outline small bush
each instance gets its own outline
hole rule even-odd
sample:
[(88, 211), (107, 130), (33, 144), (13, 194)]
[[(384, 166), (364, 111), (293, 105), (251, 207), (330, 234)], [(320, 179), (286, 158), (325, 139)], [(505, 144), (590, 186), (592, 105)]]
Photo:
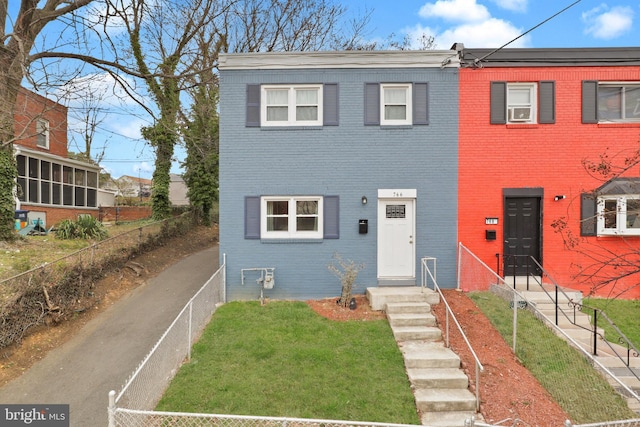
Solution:
[(63, 220), (56, 228), (56, 237), (60, 239), (87, 239), (103, 240), (108, 236), (108, 232), (100, 222), (91, 216), (82, 216), (75, 220)]
[(340, 279), (342, 287), (341, 296), (338, 302), (338, 304), (344, 307), (348, 307), (350, 303), (352, 295), (352, 291), (359, 271), (364, 270), (364, 264), (357, 264), (351, 260), (345, 260), (336, 252), (333, 257), (336, 263), (332, 263), (327, 266), (329, 270), (333, 273)]

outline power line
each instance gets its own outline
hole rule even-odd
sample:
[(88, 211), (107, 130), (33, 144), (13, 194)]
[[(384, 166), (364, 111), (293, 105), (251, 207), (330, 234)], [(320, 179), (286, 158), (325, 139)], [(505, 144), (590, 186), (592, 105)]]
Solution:
[(544, 24), (567, 10), (579, 3), (582, 0), (577, 0), (571, 4), (553, 15), (546, 19), (541, 22), (515, 38), (496, 49), (495, 49), (482, 57), (474, 60), (474, 64), (476, 65), (490, 56), (501, 50), (510, 44), (531, 32)]

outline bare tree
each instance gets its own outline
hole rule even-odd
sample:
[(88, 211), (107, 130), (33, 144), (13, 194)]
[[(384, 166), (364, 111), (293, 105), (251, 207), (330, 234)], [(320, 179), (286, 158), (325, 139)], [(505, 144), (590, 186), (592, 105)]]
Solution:
[(40, 52), (34, 50), (36, 42), (46, 26), (63, 18), (69, 18), (68, 26), (72, 25), (74, 14), (93, 0), (50, 0), (43, 2), (36, 0), (22, 0), (18, 9), (9, 9), (8, 0), (0, 0), (0, 79), (0, 240), (8, 240), (13, 238), (13, 228), (14, 184), (17, 174), (13, 151), (13, 114), (19, 89), (33, 62), (38, 60)]
[[(574, 252), (577, 256), (577, 261), (573, 262), (572, 266), (575, 270), (574, 278), (579, 281), (588, 284), (591, 295), (607, 290), (611, 299), (621, 296), (640, 286), (640, 247), (636, 237), (628, 238), (622, 235), (616, 236), (615, 247), (606, 244), (599, 240), (582, 236), (575, 233), (569, 225), (572, 221), (568, 215), (554, 220), (551, 224), (555, 231), (561, 235), (566, 249)], [(584, 201), (595, 203), (602, 195), (602, 185), (616, 179), (624, 177), (631, 170), (640, 164), (640, 148), (614, 151), (608, 148), (595, 159), (584, 158), (581, 162), (586, 174), (601, 184), (596, 188), (585, 189)], [(628, 190), (635, 194), (640, 194), (640, 184), (630, 181)], [(628, 207), (627, 216), (636, 216), (640, 218), (640, 208), (633, 210)], [(581, 219), (595, 225), (599, 217), (597, 213), (594, 217)], [(616, 209), (610, 213), (613, 218), (617, 215)]]

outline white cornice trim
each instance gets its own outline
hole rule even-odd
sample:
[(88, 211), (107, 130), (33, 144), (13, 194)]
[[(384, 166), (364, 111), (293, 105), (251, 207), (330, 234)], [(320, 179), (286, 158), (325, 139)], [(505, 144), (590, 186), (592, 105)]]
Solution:
[(14, 150), (16, 155), (21, 154), (25, 154), (31, 157), (38, 158), (42, 160), (46, 160), (51, 161), (65, 165), (81, 167), (87, 170), (93, 170), (99, 172), (101, 167), (93, 164), (80, 161), (63, 157), (45, 152), (40, 151), (32, 149), (14, 143)]
[(429, 50), (425, 51), (333, 51), (311, 52), (284, 52), (250, 53), (221, 54), (219, 58), (219, 70), (235, 70), (258, 69), (262, 70), (281, 69), (358, 68), (432, 68), (436, 67), (459, 68), (459, 60), (457, 50)]

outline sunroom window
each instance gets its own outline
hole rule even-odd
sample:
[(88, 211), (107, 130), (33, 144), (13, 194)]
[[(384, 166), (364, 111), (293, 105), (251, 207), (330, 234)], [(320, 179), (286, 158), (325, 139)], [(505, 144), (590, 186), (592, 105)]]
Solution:
[(262, 93), (262, 101), (261, 122), (263, 126), (317, 126), (322, 125), (322, 85), (264, 85), (261, 87)]
[(322, 204), (323, 200), (322, 197), (307, 196), (287, 197), (270, 196), (262, 198), (261, 234), (262, 238), (322, 238), (323, 233), (322, 226), (323, 222), (322, 215), (323, 209)]
[(640, 235), (640, 195), (622, 195), (618, 196), (606, 196), (598, 198), (597, 213), (597, 223), (598, 235)]
[(629, 122), (640, 121), (640, 83), (629, 84), (611, 83), (600, 83), (598, 86), (598, 121), (603, 122)]

